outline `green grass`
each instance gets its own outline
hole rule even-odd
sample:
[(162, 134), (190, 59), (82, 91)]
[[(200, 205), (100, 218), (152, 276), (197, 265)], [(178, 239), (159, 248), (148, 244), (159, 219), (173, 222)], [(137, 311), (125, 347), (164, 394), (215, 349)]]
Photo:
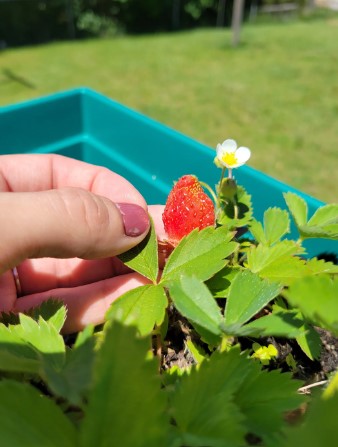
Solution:
[(231, 35), (229, 30), (212, 29), (146, 36), (56, 43), (40, 46), (7, 50), (0, 53), (0, 104), (5, 105), (78, 86), (88, 86), (126, 105), (142, 112), (212, 147), (227, 138), (233, 138), (252, 149), (252, 166), (325, 201), (338, 202), (336, 182), (338, 155), (338, 16), (316, 21), (247, 25), (243, 29), (241, 46), (237, 49), (230, 48)]

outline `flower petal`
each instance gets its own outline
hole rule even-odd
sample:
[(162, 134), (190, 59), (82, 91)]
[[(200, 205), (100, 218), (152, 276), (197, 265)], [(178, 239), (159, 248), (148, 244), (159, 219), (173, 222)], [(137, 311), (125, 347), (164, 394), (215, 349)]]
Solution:
[(225, 151), (222, 145), (221, 144), (217, 144), (216, 150), (217, 158), (220, 159), (221, 159), (223, 154)]
[(250, 149), (246, 147), (239, 147), (236, 152), (236, 157), (238, 161), (238, 163), (236, 167), (238, 167), (244, 164), (250, 159), (251, 153)]
[(235, 140), (231, 139), (226, 139), (222, 144), (223, 150), (227, 152), (235, 152), (237, 148), (237, 142)]

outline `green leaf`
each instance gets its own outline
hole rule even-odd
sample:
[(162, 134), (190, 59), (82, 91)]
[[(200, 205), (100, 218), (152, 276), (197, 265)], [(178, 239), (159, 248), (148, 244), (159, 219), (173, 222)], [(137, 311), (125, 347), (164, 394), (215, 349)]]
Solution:
[(214, 344), (218, 342), (221, 334), (220, 325), (222, 321), (222, 316), (219, 308), (215, 300), (204, 283), (194, 277), (183, 276), (169, 284), (170, 295), (177, 310), (193, 324), (196, 329), (207, 343)]
[(295, 242), (287, 240), (283, 240), (272, 247), (267, 247), (260, 244), (257, 246), (252, 246), (247, 255), (247, 267), (252, 271), (256, 273), (261, 271), (272, 264), (281, 259), (285, 260), (299, 254), (301, 254), (304, 252), (303, 248), (296, 244)]
[[(299, 346), (309, 359), (314, 360), (320, 357), (321, 349), (322, 346), (320, 337), (317, 331), (311, 325), (306, 322), (301, 312), (293, 310), (287, 312), (293, 313), (296, 321), (296, 325), (299, 329), (300, 333), (296, 336), (296, 340)], [(278, 303), (273, 304), (273, 313), (276, 314), (286, 311), (288, 307), (286, 302), (281, 296), (278, 300)]]
[(304, 322), (303, 326), (301, 327), (302, 333), (298, 336), (296, 338), (297, 343), (310, 360), (315, 361), (313, 360), (319, 359), (321, 352), (322, 345), (320, 336), (318, 332), (308, 323)]
[(208, 227), (200, 231), (195, 230), (182, 240), (167, 260), (161, 279), (161, 284), (178, 278), (182, 275), (192, 276), (193, 275), (203, 281), (208, 279), (217, 272), (223, 268), (226, 263), (224, 259), (234, 252), (238, 245), (236, 242), (230, 241), (233, 237), (233, 233), (229, 233), (225, 227), (220, 227), (216, 229), (212, 227)]
[(233, 395), (243, 383), (249, 371), (247, 359), (239, 354), (239, 349), (233, 349), (228, 352), (214, 353), (209, 359), (205, 359), (197, 368), (193, 367), (188, 375), (182, 376), (176, 389), (171, 397), (171, 412), (177, 428), (177, 434), (181, 445), (217, 447), (237, 447), (245, 445), (244, 438), (245, 433), (243, 416), (232, 399)]
[(276, 207), (267, 209), (264, 214), (264, 229), (261, 223), (254, 219), (250, 222), (250, 232), (257, 242), (263, 245), (272, 245), (281, 239), (284, 235), (290, 231), (290, 222), (288, 212)]
[(256, 220), (257, 219), (252, 219), (252, 220), (250, 223), (250, 232), (256, 241), (261, 244), (266, 245), (266, 238), (264, 230), (262, 223)]
[(295, 338), (303, 333), (302, 327), (303, 325), (303, 320), (297, 318), (297, 313), (293, 311), (278, 311), (259, 318), (247, 324), (238, 330), (236, 335), (259, 337), (273, 336), (276, 337)]
[(306, 225), (299, 227), (299, 232), (303, 239), (314, 238), (324, 238), (334, 240), (338, 240), (338, 224), (331, 224), (333, 225), (318, 226), (314, 226)]
[(263, 280), (257, 275), (249, 271), (239, 272), (232, 282), (228, 295), (224, 318), (225, 325), (239, 324), (243, 324), (249, 320), (268, 304), (268, 303), (280, 293), (281, 289), (280, 285)]
[(308, 274), (306, 267), (306, 261), (297, 257), (288, 257), (286, 258), (282, 258), (271, 264), (259, 272), (259, 275), (263, 278), (280, 283), (287, 285), (291, 284), (295, 279), (300, 278)]
[(93, 364), (95, 357), (95, 339), (92, 337), (87, 339), (79, 345), (67, 350), (65, 362), (61, 370), (53, 368), (48, 362), (44, 366), (44, 375), (49, 387), (54, 394), (63, 398), (73, 405), (82, 407), (87, 392), (91, 385), (93, 369)]
[(40, 317), (38, 322), (35, 321), (30, 317), (20, 313), (20, 325), (13, 326), (9, 329), (27, 343), (34, 347), (40, 354), (42, 354), (45, 362), (49, 362), (52, 367), (61, 369), (65, 359), (65, 346), (63, 338), (58, 332), (53, 324), (50, 324)]
[(6, 446), (34, 447), (38, 446), (51, 447), (74, 447), (78, 445), (77, 440), (77, 434), (74, 427), (66, 416), (65, 417), (57, 405), (50, 399), (41, 395), (41, 393), (29, 385), (8, 380), (2, 380), (0, 383), (0, 421), (1, 445)]
[(271, 245), (280, 240), (284, 235), (290, 231), (290, 222), (288, 213), (284, 210), (274, 207), (276, 208), (270, 208), (264, 212), (264, 227), (267, 244)]
[(324, 227), (328, 225), (331, 225), (338, 224), (338, 204), (331, 204), (320, 207), (316, 211), (310, 219), (307, 224), (310, 226), (319, 226)]
[(57, 312), (56, 320), (51, 319), (51, 322), (47, 322), (40, 316), (38, 322), (26, 315), (19, 314), (19, 324), (13, 325), (6, 327), (0, 323), (0, 369), (7, 371), (27, 372), (43, 374), (45, 364), (53, 368), (59, 369), (63, 366), (65, 358), (65, 345), (62, 337), (54, 325), (58, 318), (60, 322), (65, 311), (60, 308)]
[[(177, 434), (177, 440), (174, 445), (194, 447), (208, 446), (209, 447), (241, 447), (245, 445), (243, 440), (244, 428), (242, 424), (243, 417), (237, 407), (233, 402), (224, 400), (220, 394), (213, 401), (209, 403), (208, 407), (204, 407), (205, 413), (202, 415), (196, 415), (197, 420), (183, 427), (176, 428)], [(214, 415), (212, 421), (209, 420), (210, 414)], [(181, 432), (178, 430), (181, 428)]]
[(315, 324), (333, 332), (338, 336), (338, 278), (331, 279), (328, 275), (320, 275), (303, 278), (291, 284), (289, 289), (284, 291), (284, 294), (292, 306), (298, 307), (304, 316), (306, 318)]
[(303, 199), (291, 192), (284, 194), (284, 197), (296, 224), (301, 236), (303, 239), (312, 238), (325, 238), (333, 240), (338, 240), (338, 204), (332, 204), (323, 206), (317, 209), (317, 210), (307, 223), (307, 213), (308, 211), (306, 203)]
[(334, 446), (338, 445), (337, 411), (338, 405), (338, 395), (337, 393), (330, 398), (326, 399), (316, 397), (311, 404), (309, 409), (305, 417), (305, 421), (300, 425), (289, 429), (283, 447), (297, 447), (302, 446), (313, 447)]
[(202, 347), (189, 338), (185, 343), (185, 345), (188, 350), (193, 357), (196, 363), (197, 364), (201, 363), (207, 356), (206, 352), (204, 351)]
[(216, 352), (209, 358), (204, 360), (198, 367), (192, 367), (189, 374), (184, 375), (176, 380), (176, 388), (172, 392), (170, 401), (171, 405), (170, 412), (173, 418), (177, 431), (177, 445), (219, 447), (245, 445), (244, 437), (249, 434), (253, 434), (267, 441), (278, 438), (284, 426), (284, 412), (297, 408), (304, 401), (304, 397), (297, 394), (298, 381), (292, 379), (290, 374), (282, 374), (278, 371), (262, 371), (260, 365), (250, 359), (236, 348), (221, 353)]
[[(84, 394), (89, 385), (91, 378), (91, 368), (93, 359), (95, 342), (93, 338), (84, 338), (82, 342), (75, 344), (72, 350), (66, 350), (63, 338), (57, 331), (62, 327), (65, 315), (64, 306), (60, 307), (56, 302), (47, 304), (43, 309), (44, 315), (50, 319), (46, 322), (37, 311), (34, 316), (38, 321), (27, 315), (19, 314), (19, 324), (7, 328), (0, 324), (0, 369), (7, 371), (38, 374), (44, 381), (55, 395), (63, 397), (73, 405), (81, 405)], [(56, 312), (53, 316), (52, 309)]]
[(118, 256), (122, 262), (133, 270), (139, 273), (149, 279), (154, 283), (156, 283), (158, 274), (158, 255), (157, 240), (153, 222), (151, 222), (151, 228), (148, 234), (144, 240), (139, 244), (135, 247), (124, 253)]
[(82, 424), (81, 435), (81, 447), (106, 447), (110, 446), (141, 447), (158, 447), (166, 444), (167, 434), (169, 423), (167, 419), (165, 395), (161, 389), (160, 379), (158, 373), (158, 361), (147, 359), (151, 345), (149, 339), (138, 339), (135, 335), (135, 328), (124, 326), (115, 321), (105, 326), (105, 337), (97, 356), (95, 368), (95, 379), (89, 397), (88, 407)]
[(299, 381), (293, 380), (291, 374), (278, 371), (271, 371), (261, 370), (259, 363), (253, 362), (250, 366), (250, 372), (243, 383), (238, 389), (234, 397), (234, 400), (245, 415), (248, 432), (254, 434), (263, 439), (262, 445), (266, 445), (270, 440), (270, 445), (276, 445), (273, 441), (275, 437), (279, 434), (284, 425), (283, 422), (285, 412), (296, 409), (304, 402), (304, 397), (296, 393), (299, 386)]
[(307, 220), (308, 208), (305, 200), (296, 194), (291, 192), (286, 192), (288, 193), (283, 193), (284, 198), (291, 214), (298, 228), (306, 224)]
[(336, 265), (331, 262), (326, 262), (325, 260), (321, 259), (314, 258), (309, 260), (308, 260), (306, 265), (311, 275), (323, 273), (336, 274), (338, 273), (338, 265)]
[(40, 368), (40, 360), (37, 352), (33, 348), (32, 346), (27, 343), (15, 333), (12, 332), (10, 327), (8, 328), (2, 324), (0, 324), (0, 370), (6, 371), (17, 372), (37, 373)]
[(76, 348), (80, 347), (83, 344), (90, 340), (94, 333), (95, 326), (91, 324), (88, 324), (82, 331), (78, 333), (74, 344), (73, 347)]
[(106, 319), (114, 319), (129, 325), (131, 324), (136, 325), (141, 335), (145, 335), (151, 333), (155, 325), (161, 325), (164, 320), (165, 312), (168, 302), (165, 291), (161, 285), (146, 285), (138, 287), (127, 292), (112, 303), (106, 315)]
[(206, 282), (207, 287), (211, 292), (214, 298), (224, 298), (227, 296), (230, 285), (234, 278), (239, 272), (239, 268), (235, 267), (231, 267), (227, 265)]
[(322, 398), (324, 399), (328, 399), (333, 397), (336, 394), (338, 394), (338, 373), (336, 370), (330, 377), (329, 381), (322, 394)]
[(64, 324), (66, 317), (67, 312), (66, 308), (64, 304), (61, 300), (54, 299), (50, 299), (43, 302), (38, 306), (30, 309), (26, 314), (38, 322), (40, 317), (54, 326), (57, 332), (60, 332)]
[(16, 346), (0, 343), (0, 370), (5, 371), (11, 372), (28, 373), (38, 373), (40, 370), (40, 362), (38, 359), (30, 358), (30, 356), (34, 356), (33, 351), (28, 349), (27, 345), (16, 345)]
[(259, 244), (258, 246), (252, 246), (247, 253), (247, 263), (246, 265), (252, 272), (257, 273), (263, 278), (283, 283), (287, 285), (297, 278), (307, 275), (309, 272), (306, 266), (306, 261), (296, 256), (303, 253), (304, 249), (294, 242), (287, 240), (283, 240), (270, 247)]
[(229, 200), (223, 207), (219, 216), (217, 220), (219, 224), (227, 227), (233, 229), (247, 225), (251, 221), (253, 212), (252, 211), (251, 195), (249, 195), (243, 187), (237, 185), (237, 192), (235, 196), (234, 201)]

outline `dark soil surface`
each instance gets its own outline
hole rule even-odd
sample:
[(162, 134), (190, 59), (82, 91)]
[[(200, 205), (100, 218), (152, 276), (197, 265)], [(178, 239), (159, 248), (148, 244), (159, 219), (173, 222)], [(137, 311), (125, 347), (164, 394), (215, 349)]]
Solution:
[[(292, 371), (295, 378), (302, 380), (306, 385), (325, 380), (330, 376), (330, 374), (338, 369), (338, 338), (333, 336), (330, 332), (320, 328), (316, 328), (320, 336), (322, 344), (322, 351), (319, 359), (312, 361), (304, 354), (295, 340), (285, 339), (278, 339), (271, 337), (259, 340), (260, 344), (267, 344), (272, 343), (278, 351), (278, 356), (276, 360), (270, 363), (268, 369), (281, 369), (284, 371)], [(186, 346), (186, 341), (190, 338), (198, 343), (199, 338), (195, 333), (189, 322), (172, 310), (166, 339), (162, 347), (162, 366), (164, 370), (176, 365), (181, 368), (187, 367), (196, 363), (194, 358)], [(253, 339), (240, 338), (238, 341), (243, 349), (251, 349)], [(290, 353), (295, 361), (296, 367), (292, 368), (287, 364), (286, 359)], [(208, 348), (204, 344), (203, 349), (208, 353)]]
[(324, 379), (329, 374), (334, 371), (338, 369), (338, 338), (333, 336), (327, 331), (317, 328), (319, 333), (323, 344), (323, 348), (322, 353), (320, 359), (320, 373)]

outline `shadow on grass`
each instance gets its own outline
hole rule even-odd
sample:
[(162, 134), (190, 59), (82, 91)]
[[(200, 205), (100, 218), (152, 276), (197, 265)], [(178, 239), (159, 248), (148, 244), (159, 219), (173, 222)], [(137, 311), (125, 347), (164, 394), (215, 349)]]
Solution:
[(36, 89), (36, 85), (31, 82), (22, 76), (19, 75), (12, 71), (11, 69), (7, 68), (3, 68), (2, 71), (3, 77), (4, 75), (4, 80), (1, 81), (1, 83), (11, 82), (15, 82), (27, 88), (32, 89)]

